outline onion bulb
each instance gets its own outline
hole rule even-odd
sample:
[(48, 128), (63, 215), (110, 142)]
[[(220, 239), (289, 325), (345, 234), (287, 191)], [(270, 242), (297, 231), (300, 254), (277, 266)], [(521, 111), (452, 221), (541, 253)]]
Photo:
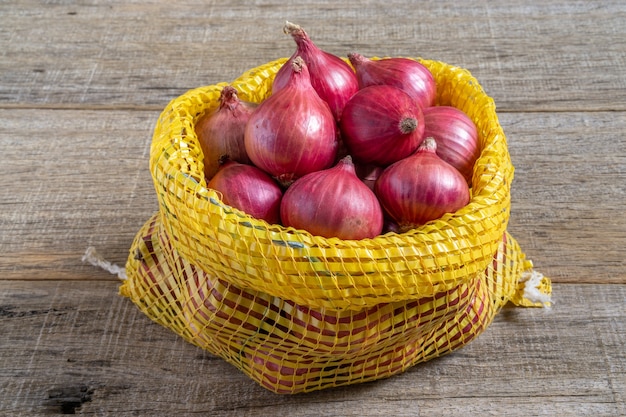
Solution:
[(432, 74), (427, 68), (419, 62), (411, 59), (399, 57), (388, 58), (377, 60), (373, 60), (356, 53), (349, 53), (348, 58), (355, 69), (359, 87), (362, 88), (373, 85), (391, 85), (400, 88), (406, 92), (423, 108), (431, 106), (435, 103), (436, 93), (436, 83)]
[(231, 86), (225, 86), (220, 93), (219, 105), (216, 110), (201, 117), (194, 127), (203, 153), (204, 171), (205, 178), (210, 179), (218, 170), (223, 160), (227, 159), (243, 163), (250, 163), (244, 144), (244, 132), (247, 121), (257, 105), (253, 103), (242, 101), (238, 98), (237, 90)]
[(319, 96), (311, 85), (308, 68), (301, 58), (297, 57), (290, 64), (291, 72), (288, 84), (262, 102), (251, 116), (245, 130), (244, 139), (246, 151), (253, 164), (276, 178), (286, 188), (296, 179), (306, 174), (333, 166), (338, 150), (338, 134), (335, 120), (329, 107)]
[(469, 188), (464, 178), (457, 169), (445, 162), (436, 154), (437, 144), (433, 138), (427, 137), (414, 154), (387, 167), (375, 182), (374, 190), (384, 210), (398, 225), (401, 232), (405, 232), (409, 230), (441, 217), (446, 213), (454, 212), (468, 204), (470, 199)]
[(303, 28), (287, 21), (283, 29), (286, 34), (290, 34), (296, 43), (297, 49), (287, 62), (278, 71), (273, 82), (272, 92), (274, 93), (287, 85), (291, 73), (290, 65), (295, 57), (300, 56), (309, 68), (312, 86), (323, 100), (327, 102), (336, 120), (340, 118), (345, 103), (356, 93), (359, 87), (354, 70), (343, 60), (337, 56), (322, 50), (313, 42)]
[(346, 240), (356, 240), (375, 237), (381, 233), (383, 225), (383, 214), (382, 209), (374, 193), (357, 177), (351, 156), (347, 155), (331, 168), (308, 174), (297, 180), (288, 188), (283, 197), (280, 210), (283, 225), (306, 230), (312, 234), (328, 238), (335, 237)]
[(342, 138), (351, 154), (357, 163), (385, 166), (389, 165), (414, 153), (423, 140), (424, 122), (422, 110), (416, 102), (405, 92), (395, 87), (387, 85), (374, 85), (362, 89), (349, 100), (345, 107), (339, 124)]
[(437, 155), (460, 171), (465, 178), (467, 183), (471, 185), (474, 165), (480, 153), (476, 124), (461, 110), (450, 106), (433, 106), (423, 110), (425, 127), (424, 136), (433, 137), (437, 143)]
[(266, 173), (257, 167), (232, 161), (227, 161), (223, 165), (208, 183), (208, 187), (220, 192), (222, 201), (226, 204), (242, 211), (255, 218), (264, 220), (271, 224), (278, 224), (280, 220), (280, 204), (283, 193), (279, 185)]

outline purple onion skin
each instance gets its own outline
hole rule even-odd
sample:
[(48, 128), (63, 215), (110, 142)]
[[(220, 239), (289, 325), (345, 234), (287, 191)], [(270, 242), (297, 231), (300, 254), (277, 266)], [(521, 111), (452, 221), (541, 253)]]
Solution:
[(463, 176), (452, 166), (444, 161), (436, 155), (436, 142), (431, 138), (426, 138), (416, 153), (387, 167), (375, 182), (374, 190), (384, 210), (398, 225), (401, 232), (405, 232), (439, 218), (445, 214), (455, 212), (469, 203), (470, 195), (469, 188)]
[(311, 85), (307, 66), (302, 64), (301, 70), (292, 72), (289, 84), (262, 102), (251, 116), (245, 128), (245, 145), (246, 151), (253, 164), (276, 178), (286, 188), (295, 180), (309, 173), (330, 167), (335, 161), (339, 146), (338, 134), (335, 120), (329, 107), (317, 94)]
[(330, 238), (335, 237), (346, 240), (357, 240), (374, 237), (382, 233), (383, 225), (383, 211), (374, 193), (357, 177), (350, 157), (348, 156), (331, 168), (309, 174), (294, 182), (284, 195), (281, 204), (281, 218), (283, 225), (305, 230), (314, 235)]
[(480, 154), (480, 149), (478, 141), (478, 135), (476, 126), (470, 118), (462, 111), (454, 107), (448, 106), (433, 106), (423, 110), (425, 127), (424, 136), (433, 137), (437, 143), (437, 155), (460, 171), (470, 186), (472, 182), (473, 169), (475, 162)]
[(273, 82), (272, 92), (274, 93), (285, 87), (288, 82), (291, 63), (295, 57), (300, 56), (308, 66), (311, 77), (311, 84), (318, 94), (329, 106), (336, 120), (340, 119), (343, 109), (348, 100), (358, 91), (359, 87), (355, 72), (347, 63), (337, 56), (319, 49), (303, 29), (288, 22), (285, 28), (285, 32), (290, 34), (296, 43), (296, 50), (290, 58), (278, 71)]
[(207, 181), (215, 175), (222, 163), (226, 159), (243, 163), (251, 163), (245, 150), (244, 133), (246, 124), (257, 105), (253, 103), (241, 101), (238, 97), (236, 88), (226, 85), (220, 93), (220, 104), (215, 111), (204, 116), (196, 123), (195, 130), (203, 153), (204, 171)]
[(268, 174), (256, 167), (228, 160), (218, 171), (208, 183), (208, 187), (219, 191), (222, 195), (222, 201), (226, 204), (236, 208), (255, 218), (264, 220), (271, 224), (278, 224), (280, 220), (280, 208), (283, 192), (279, 185)]
[(425, 108), (434, 105), (436, 97), (436, 83), (432, 74), (424, 65), (417, 61), (406, 58), (398, 57), (373, 60), (356, 53), (349, 53), (348, 57), (355, 69), (359, 87), (362, 88), (373, 85), (391, 85), (401, 89), (406, 92), (417, 101), (421, 108)]
[[(424, 122), (422, 109), (406, 93), (396, 87), (385, 85), (376, 85), (361, 89), (346, 105), (339, 124), (342, 138), (354, 159), (360, 163), (387, 166), (414, 153), (423, 140)], [(416, 123), (413, 130), (402, 132), (402, 122), (412, 120)]]

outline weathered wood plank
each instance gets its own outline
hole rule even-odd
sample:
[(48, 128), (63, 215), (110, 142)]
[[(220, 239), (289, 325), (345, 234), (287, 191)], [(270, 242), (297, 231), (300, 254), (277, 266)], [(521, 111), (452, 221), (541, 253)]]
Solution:
[(623, 208), (626, 203), (626, 141), (622, 138), (626, 128), (626, 113), (618, 112), (602, 113), (571, 113), (549, 114), (544, 113), (502, 114), (500, 118), (506, 132), (513, 163), (516, 169), (512, 192), (511, 219), (509, 229), (517, 238), (529, 257), (535, 260), (537, 267), (558, 282), (613, 282), (626, 283), (626, 261), (623, 256), (626, 239), (626, 215)]
[(109, 278), (101, 271), (95, 273), (91, 266), (82, 264), (81, 257), (88, 246), (95, 246), (114, 261), (124, 263), (131, 243), (138, 229), (158, 208), (148, 165), (148, 158), (152, 127), (158, 117), (158, 112), (22, 110), (0, 110), (0, 140), (2, 151), (0, 171), (4, 186), (0, 190), (0, 278), (53, 279), (90, 277)]
[(59, 413), (62, 407), (87, 415), (160, 415), (202, 414), (218, 416), (296, 415), (303, 416), (338, 415), (447, 415), (451, 416), (482, 415), (526, 416), (531, 415), (582, 415), (615, 416), (625, 414), (626, 364), (622, 349), (626, 342), (626, 285), (555, 285), (555, 306), (551, 309), (505, 308), (487, 331), (470, 344), (448, 356), (414, 367), (405, 373), (382, 381), (295, 396), (281, 396), (270, 393), (221, 360), (183, 341), (168, 330), (149, 321), (130, 301), (117, 295), (117, 282), (25, 281), (0, 281), (0, 415), (27, 416)]
[(81, 6), (65, 2), (41, 3), (32, 1), (4, 2), (0, 6), (0, 105), (6, 107), (45, 106), (160, 109), (171, 99), (191, 88), (233, 79), (245, 70), (294, 52), (294, 44), (281, 30), (285, 18), (304, 26), (321, 48), (342, 56), (354, 50), (367, 55), (407, 55), (439, 60), (467, 68), (477, 77), (503, 110), (527, 111), (586, 110), (626, 110), (626, 90), (622, 77), (626, 70), (626, 8), (621, 0), (597, 2), (569, 2), (550, 0), (513, 6), (508, 2), (488, 2), (483, 0), (420, 2), (419, 6), (403, 1), (380, 2), (370, 1), (261, 2), (253, 6), (224, 1), (188, 1), (173, 7), (168, 1), (142, 2), (115, 1)]
[[(625, 191), (626, 71), (626, 5), (623, 1), (573, 2), (558, 0), (512, 4), (504, 1), (373, 1), (255, 2), (254, 6), (215, 0), (164, 1), (50, 2), (12, 0), (0, 4), (0, 266), (0, 416), (76, 414), (130, 416), (212, 415), (219, 416), (296, 415), (300, 416), (533, 415), (626, 415), (626, 271), (622, 248), (626, 240)], [(110, 261), (122, 265), (135, 232), (157, 208), (148, 167), (150, 136), (159, 113), (168, 101), (192, 87), (233, 79), (246, 69), (293, 52), (293, 42), (280, 31), (285, 18), (305, 26), (319, 46), (341, 56), (352, 50), (369, 55), (406, 55), (437, 59), (470, 69), (496, 101), (516, 168), (510, 229), (539, 270), (555, 280), (553, 309), (505, 308), (483, 335), (461, 350), (386, 380), (291, 397), (272, 395), (225, 362), (186, 343), (166, 329), (151, 322), (127, 300), (117, 295), (117, 278), (80, 261), (86, 247), (93, 245)]]
[[(81, 263), (81, 258), (87, 246), (94, 246), (110, 261), (121, 265), (125, 263), (131, 241), (141, 225), (158, 209), (148, 166), (148, 158), (152, 129), (159, 111), (0, 110), (0, 143), (3, 149), (0, 175), (8, 186), (0, 188), (0, 279), (115, 279), (106, 273)], [(500, 118), (508, 139), (516, 174), (513, 186), (510, 230), (539, 269), (558, 282), (601, 282), (626, 283), (626, 271), (623, 255), (623, 244), (626, 240), (626, 224), (622, 208), (626, 203), (626, 143), (620, 137), (626, 129), (626, 112), (595, 112), (588, 113), (501, 113)]]

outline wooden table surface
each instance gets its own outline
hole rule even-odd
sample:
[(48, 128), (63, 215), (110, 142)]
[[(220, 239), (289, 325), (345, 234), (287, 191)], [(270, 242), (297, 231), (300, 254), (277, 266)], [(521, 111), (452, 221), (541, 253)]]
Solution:
[[(624, 251), (626, 235), (626, 5), (622, 0), (582, 1), (549, 0), (516, 2), (476, 0), (464, 1), (258, 1), (247, 7), (238, 2), (200, 0), (172, 1), (45, 2), (8, 0), (0, 3), (0, 383), (0, 416), (29, 416), (68, 414), (127, 416), (209, 415), (214, 416), (433, 416), (502, 415), (513, 416), (626, 416), (626, 274)], [(118, 278), (81, 260), (87, 247), (94, 246), (110, 263), (124, 265), (134, 235), (158, 207), (148, 168), (150, 138), (159, 113), (169, 101), (191, 88), (234, 79), (243, 71), (294, 52), (294, 42), (281, 31), (285, 19), (301, 24), (321, 48), (342, 56), (354, 50), (368, 56), (414, 56), (447, 62), (469, 69), (495, 101), (516, 169), (509, 229), (539, 271), (553, 279), (554, 304), (551, 309), (506, 307), (487, 331), (462, 349), (386, 380), (292, 396), (274, 394), (257, 385), (232, 366), (190, 344), (146, 318), (129, 300), (118, 295)]]

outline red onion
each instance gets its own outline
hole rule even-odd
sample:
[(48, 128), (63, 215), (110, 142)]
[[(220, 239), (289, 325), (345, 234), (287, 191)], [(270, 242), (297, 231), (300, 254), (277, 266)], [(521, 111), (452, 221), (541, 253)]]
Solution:
[(196, 123), (195, 130), (203, 153), (204, 171), (205, 176), (208, 180), (217, 172), (222, 161), (226, 159), (243, 163), (250, 163), (244, 144), (244, 132), (247, 121), (257, 105), (253, 103), (242, 101), (238, 98), (237, 91), (233, 86), (225, 86), (221, 91), (218, 108), (213, 112), (206, 114)]
[(437, 155), (460, 171), (465, 178), (467, 183), (471, 185), (474, 164), (480, 153), (477, 130), (476, 126), (470, 118), (462, 111), (454, 107), (448, 106), (433, 106), (423, 110), (425, 127), (424, 136), (433, 137), (437, 143)]
[(273, 94), (259, 105), (256, 111), (252, 114), (245, 131), (245, 148), (253, 164), (272, 175), (284, 186), (288, 186), (296, 179), (306, 174), (330, 167), (334, 163), (338, 148), (338, 137), (336, 123), (328, 105), (317, 94), (311, 85), (307, 66), (301, 58), (297, 57), (291, 63), (291, 76), (287, 86)]
[(341, 135), (350, 153), (358, 163), (372, 164), (385, 166), (404, 158), (414, 153), (423, 140), (424, 123), (422, 110), (407, 93), (395, 87), (386, 85), (376, 85), (363, 88), (349, 100), (344, 109), (340, 124)]
[(309, 37), (302, 27), (286, 21), (284, 32), (291, 35), (296, 43), (297, 48), (293, 55), (277, 73), (273, 83), (273, 93), (285, 87), (288, 83), (291, 71), (290, 66), (292, 60), (298, 56), (302, 57), (309, 69), (311, 76), (311, 84), (322, 99), (328, 103), (337, 121), (339, 119), (345, 103), (358, 91), (358, 82), (353, 69), (339, 57), (318, 48)]
[(407, 92), (423, 108), (433, 105), (435, 101), (436, 93), (436, 84), (432, 73), (423, 65), (419, 62), (411, 59), (398, 57), (375, 60), (369, 59), (358, 53), (351, 53), (347, 55), (355, 69), (359, 87), (362, 88), (373, 85), (378, 85), (382, 84), (395, 86)]
[(224, 203), (240, 210), (255, 218), (264, 220), (272, 224), (278, 224), (280, 220), (280, 204), (283, 192), (277, 183), (267, 174), (255, 166), (229, 161), (223, 165), (209, 182), (208, 187), (220, 192)]
[(468, 204), (470, 199), (469, 187), (460, 172), (437, 156), (436, 151), (437, 146), (435, 140), (428, 137), (414, 154), (386, 168), (375, 184), (375, 192), (382, 206), (387, 213), (398, 225), (402, 233), (442, 216), (446, 213), (454, 212)]
[(351, 156), (347, 156), (332, 168), (309, 174), (295, 181), (285, 193), (282, 200), (280, 209), (283, 225), (306, 230), (313, 234), (329, 238), (334, 237), (347, 240), (371, 238), (380, 234), (383, 226), (383, 214), (382, 209), (374, 193), (357, 177)]

